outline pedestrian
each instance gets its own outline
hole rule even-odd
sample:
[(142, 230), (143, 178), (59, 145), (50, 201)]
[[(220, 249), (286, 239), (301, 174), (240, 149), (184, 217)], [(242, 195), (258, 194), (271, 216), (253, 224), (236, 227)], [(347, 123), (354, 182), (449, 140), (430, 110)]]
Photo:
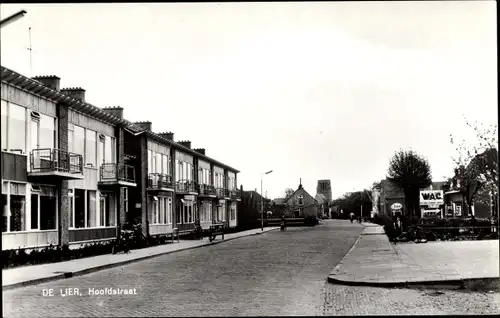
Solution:
[(354, 213), (350, 212), (352, 213), (349, 214), (350, 222), (353, 223), (354, 217), (355, 216)]

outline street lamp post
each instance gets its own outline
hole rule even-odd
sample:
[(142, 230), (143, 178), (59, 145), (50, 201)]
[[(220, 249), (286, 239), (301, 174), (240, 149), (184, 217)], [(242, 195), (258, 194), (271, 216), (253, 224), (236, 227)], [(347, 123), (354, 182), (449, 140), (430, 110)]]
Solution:
[(273, 170), (271, 170), (267, 172), (261, 174), (261, 231), (263, 231), (263, 224), (264, 226), (263, 217), (264, 213), (263, 202), (263, 175), (265, 175), (269, 174), (273, 172)]
[(0, 28), (2, 28), (10, 24), (23, 17), (27, 12), (24, 10), (22, 10), (0, 21)]

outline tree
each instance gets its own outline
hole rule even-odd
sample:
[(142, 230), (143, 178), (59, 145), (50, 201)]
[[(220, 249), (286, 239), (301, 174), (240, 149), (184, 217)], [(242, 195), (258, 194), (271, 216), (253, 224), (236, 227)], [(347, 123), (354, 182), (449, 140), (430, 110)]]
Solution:
[[(472, 211), (472, 206), (476, 198), (476, 194), (480, 191), (484, 191), (491, 192), (494, 197), (498, 196), (498, 143), (498, 125), (491, 125), (486, 127), (481, 123), (476, 122), (472, 124), (464, 117), (466, 123), (469, 128), (473, 129), (475, 133), (476, 141), (468, 144), (465, 140), (460, 141), (456, 141), (450, 133), (450, 141), (455, 146), (456, 154), (452, 157), (455, 167), (455, 175), (454, 177), (459, 184), (457, 187), (462, 194), (467, 204), (469, 215)], [(488, 201), (483, 203), (489, 204)]]
[(397, 184), (403, 192), (405, 196), (405, 203), (409, 216), (415, 216), (417, 211), (419, 211), (419, 192), (421, 188), (426, 188), (432, 183), (432, 179), (430, 166), (427, 160), (411, 150), (407, 151), (400, 150), (394, 154), (390, 162), (388, 172), (388, 179), (389, 179)]
[(285, 198), (287, 199), (292, 196), (295, 191), (291, 188), (286, 188), (285, 191)]
[(359, 216), (361, 211), (361, 205), (363, 212), (363, 216), (368, 216), (370, 211), (372, 207), (372, 202), (369, 196), (363, 191), (356, 192), (350, 192), (345, 194), (339, 198), (332, 201), (333, 206), (337, 207), (337, 210), (343, 210), (344, 214), (344, 217), (348, 217), (351, 212)]

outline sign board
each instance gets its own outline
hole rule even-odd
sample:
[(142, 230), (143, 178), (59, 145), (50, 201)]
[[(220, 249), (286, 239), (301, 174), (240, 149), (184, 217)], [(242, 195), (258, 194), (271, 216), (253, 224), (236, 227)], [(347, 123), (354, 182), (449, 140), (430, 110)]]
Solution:
[(460, 205), (456, 205), (455, 207), (455, 211), (454, 215), (457, 216), (462, 216), (462, 206)]
[(430, 203), (429, 205), (428, 203), (428, 208), (432, 209), (439, 208), (439, 204), (434, 203)]
[(195, 200), (194, 195), (185, 195), (184, 198), (184, 200), (189, 201), (193, 201)]
[(429, 205), (433, 204), (436, 205), (440, 205), (444, 204), (443, 195), (443, 191), (441, 190), (422, 190), (424, 191), (420, 191), (420, 205)]
[(397, 210), (401, 210), (403, 206), (402, 205), (401, 203), (395, 203), (391, 205), (391, 209), (395, 211)]

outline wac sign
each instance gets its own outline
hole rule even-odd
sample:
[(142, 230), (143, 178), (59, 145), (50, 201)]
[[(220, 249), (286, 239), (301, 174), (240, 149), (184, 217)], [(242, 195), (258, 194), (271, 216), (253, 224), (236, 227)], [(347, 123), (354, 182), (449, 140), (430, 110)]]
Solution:
[(444, 204), (443, 195), (443, 191), (441, 190), (423, 190), (425, 191), (420, 191), (420, 205), (439, 205)]

